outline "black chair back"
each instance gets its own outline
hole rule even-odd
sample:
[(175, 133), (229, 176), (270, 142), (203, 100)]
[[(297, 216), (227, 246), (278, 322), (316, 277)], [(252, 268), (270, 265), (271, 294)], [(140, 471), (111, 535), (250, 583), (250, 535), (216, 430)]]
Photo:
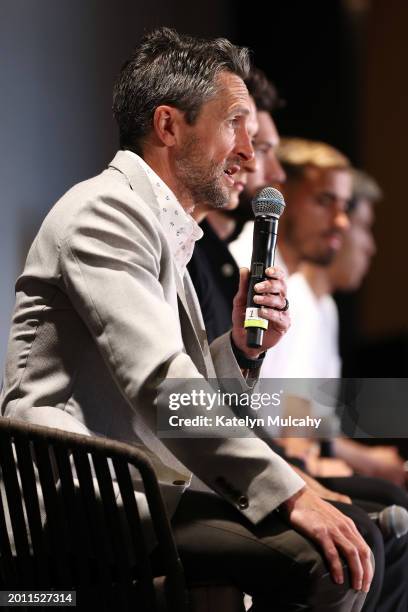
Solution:
[[(0, 589), (5, 590), (75, 590), (79, 609), (130, 610), (137, 612), (153, 612), (164, 609), (174, 612), (187, 612), (187, 604), (183, 573), (157, 480), (151, 463), (140, 450), (130, 445), (101, 438), (84, 436), (0, 417)], [(133, 469), (140, 474), (151, 517), (149, 530), (141, 519), (140, 500), (135, 492), (132, 479)], [(162, 575), (157, 577), (151, 561), (151, 535), (157, 543)]]

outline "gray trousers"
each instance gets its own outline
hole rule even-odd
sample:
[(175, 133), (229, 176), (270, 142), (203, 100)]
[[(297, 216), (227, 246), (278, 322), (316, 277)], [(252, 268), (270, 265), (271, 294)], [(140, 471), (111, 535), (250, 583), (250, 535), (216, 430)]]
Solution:
[[(356, 612), (362, 609), (366, 597), (364, 593), (355, 591), (350, 586), (348, 573), (345, 569), (345, 583), (339, 586), (332, 581), (326, 562), (318, 548), (308, 539), (290, 527), (276, 511), (272, 513), (256, 526), (251, 523), (229, 504), (215, 494), (205, 492), (185, 491), (172, 521), (175, 538), (185, 570), (188, 584), (192, 586), (200, 584), (230, 584), (252, 596), (254, 612), (298, 612), (307, 610), (317, 612)], [(343, 504), (335, 504), (352, 517), (370, 545), (370, 530), (377, 529), (364, 512), (357, 508)], [(382, 585), (374, 582), (368, 597), (377, 599)]]

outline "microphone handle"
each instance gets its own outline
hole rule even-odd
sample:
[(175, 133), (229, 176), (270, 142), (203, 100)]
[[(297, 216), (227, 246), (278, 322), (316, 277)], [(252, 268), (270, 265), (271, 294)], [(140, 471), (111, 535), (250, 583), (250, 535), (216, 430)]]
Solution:
[(260, 316), (259, 311), (259, 305), (254, 303), (253, 298), (256, 293), (254, 289), (254, 285), (265, 280), (265, 269), (274, 264), (278, 225), (278, 221), (275, 217), (269, 216), (256, 216), (254, 224), (253, 241), (253, 245), (247, 303), (245, 320), (244, 325), (247, 331), (247, 346), (250, 348), (259, 348), (262, 344), (264, 331), (268, 329), (268, 321)]

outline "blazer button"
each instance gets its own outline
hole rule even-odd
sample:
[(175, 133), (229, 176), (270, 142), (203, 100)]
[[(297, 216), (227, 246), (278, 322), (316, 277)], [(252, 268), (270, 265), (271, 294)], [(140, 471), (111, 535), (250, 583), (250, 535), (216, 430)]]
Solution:
[(249, 504), (248, 498), (245, 496), (240, 496), (237, 503), (239, 509), (244, 510), (248, 508)]

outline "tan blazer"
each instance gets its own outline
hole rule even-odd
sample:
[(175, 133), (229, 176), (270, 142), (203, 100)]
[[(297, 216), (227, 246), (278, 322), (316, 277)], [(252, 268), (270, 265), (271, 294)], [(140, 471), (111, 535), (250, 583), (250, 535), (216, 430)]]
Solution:
[(185, 392), (191, 379), (214, 377), (236, 380), (241, 390), (247, 387), (232, 353), (228, 334), (218, 339), (208, 348), (199, 307), (194, 306), (195, 295), (187, 277), (187, 297), (172, 259), (169, 245), (159, 220), (159, 207), (147, 178), (137, 161), (119, 151), (108, 168), (96, 177), (75, 186), (60, 199), (48, 214), (29, 252), (24, 270), (16, 285), (16, 303), (9, 343), (1, 406), (4, 415), (82, 433), (91, 433), (143, 445), (153, 458), (169, 510), (173, 511), (184, 488), (180, 481), (188, 482), (192, 473), (232, 503), (253, 522), (258, 522), (305, 484), (286, 463), (258, 438), (224, 438), (221, 431), (215, 439), (159, 438), (156, 432), (156, 410), (165, 405), (167, 394)]

